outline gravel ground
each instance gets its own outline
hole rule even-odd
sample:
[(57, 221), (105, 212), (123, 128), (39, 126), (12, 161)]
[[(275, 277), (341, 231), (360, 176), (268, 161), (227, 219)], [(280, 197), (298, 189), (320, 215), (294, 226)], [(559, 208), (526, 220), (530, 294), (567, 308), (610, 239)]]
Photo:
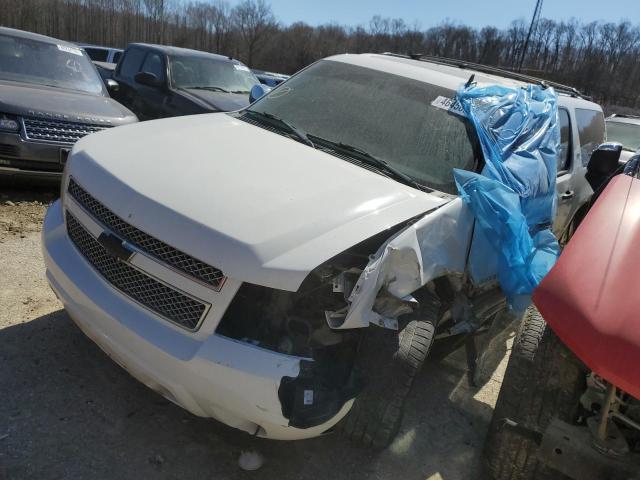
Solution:
[[(0, 479), (147, 479), (215, 479), (276, 478), (280, 480), (329, 478), (333, 480), (374, 478), (430, 479), (483, 479), (479, 455), (506, 363), (510, 334), (499, 340), (486, 369), (488, 381), (480, 388), (469, 387), (463, 353), (457, 354), (440, 363), (430, 362), (425, 366), (410, 397), (401, 431), (395, 442), (383, 453), (372, 453), (335, 435), (299, 442), (279, 442), (254, 438), (209, 419), (195, 417), (143, 386), (115, 364), (74, 326), (45, 282), (40, 243), (40, 228), (46, 207), (58, 193), (54, 190), (13, 190), (0, 188)], [(258, 472), (244, 472), (238, 466), (238, 456), (244, 450), (255, 450), (264, 456), (265, 464)]]

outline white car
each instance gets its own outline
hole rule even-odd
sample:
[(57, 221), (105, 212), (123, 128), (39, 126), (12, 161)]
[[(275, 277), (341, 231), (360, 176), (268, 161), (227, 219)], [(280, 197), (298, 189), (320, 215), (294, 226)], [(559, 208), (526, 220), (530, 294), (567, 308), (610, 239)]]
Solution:
[[(473, 235), (473, 216), (457, 195), (451, 168), (481, 170), (483, 161), (477, 138), (467, 119), (450, 111), (450, 99), (472, 73), (479, 84), (524, 85), (520, 80), (474, 68), (386, 55), (338, 55), (313, 64), (244, 110), (154, 121), (93, 135), (77, 143), (68, 161), (60, 198), (47, 212), (43, 234), (47, 278), (72, 319), (96, 343), (136, 378), (195, 415), (212, 417), (254, 435), (277, 439), (302, 439), (320, 435), (336, 427), (350, 437), (376, 447), (387, 445), (399, 428), (405, 399), (437, 333), (440, 344), (454, 349), (479, 329), (486, 329), (506, 307), (489, 258), (485, 264), (465, 266)], [(605, 140), (601, 107), (558, 85), (563, 146), (557, 181), (560, 194), (556, 231), (561, 234), (593, 193), (584, 177), (583, 153)], [(580, 118), (603, 125), (579, 137)]]

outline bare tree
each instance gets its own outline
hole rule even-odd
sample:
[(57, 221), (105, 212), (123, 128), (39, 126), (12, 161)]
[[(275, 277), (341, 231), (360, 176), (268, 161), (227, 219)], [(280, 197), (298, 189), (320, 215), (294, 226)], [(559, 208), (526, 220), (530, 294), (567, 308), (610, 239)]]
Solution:
[(247, 63), (251, 66), (253, 65), (254, 55), (259, 46), (259, 43), (268, 31), (272, 29), (276, 26), (276, 22), (270, 6), (263, 0), (244, 0), (233, 9), (232, 14), (233, 22), (247, 51)]
[[(399, 53), (420, 53), (450, 57), (513, 69), (519, 59), (527, 31), (524, 21), (515, 21), (506, 29), (486, 27), (480, 30), (449, 22), (424, 30), (417, 23), (409, 26), (402, 20), (374, 16), (368, 24), (349, 27), (336, 24), (313, 26), (298, 22), (288, 26), (278, 25), (269, 5), (263, 0), (245, 0), (233, 9), (223, 0), (1, 0), (0, 25), (33, 31), (68, 40), (124, 47), (130, 42), (141, 41), (171, 44), (231, 55), (263, 69), (292, 73), (321, 58), (338, 53), (351, 53), (393, 51)], [(609, 23), (593, 22), (584, 24), (576, 21), (561, 22), (541, 18), (537, 29), (533, 32), (524, 62), (524, 70), (537, 76), (570, 84), (592, 95), (601, 103), (640, 108), (640, 92), (637, 88), (640, 77), (640, 28), (628, 22)]]
[(219, 53), (223, 52), (227, 46), (227, 42), (232, 26), (230, 18), (230, 8), (228, 3), (222, 0), (218, 0), (212, 5), (211, 5), (209, 10), (210, 20), (213, 26), (215, 41), (215, 51)]

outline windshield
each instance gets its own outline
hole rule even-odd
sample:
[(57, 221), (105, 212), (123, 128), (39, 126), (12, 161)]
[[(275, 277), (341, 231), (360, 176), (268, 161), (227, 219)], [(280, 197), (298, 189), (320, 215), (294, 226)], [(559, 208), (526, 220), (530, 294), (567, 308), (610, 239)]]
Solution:
[(409, 78), (335, 61), (325, 60), (313, 65), (249, 107), (249, 111), (269, 113), (305, 132), (311, 140), (318, 139), (330, 140), (339, 147), (339, 143), (355, 147), (380, 160), (424, 186), (456, 195), (452, 168), (472, 170), (478, 167), (480, 150), (473, 128), (465, 118), (433, 105), (447, 105), (448, 99), (455, 97), (453, 91)]
[(624, 149), (634, 151), (640, 149), (640, 125), (637, 124), (608, 121), (606, 124), (607, 140), (621, 143)]
[(235, 63), (204, 56), (171, 56), (170, 65), (172, 76), (173, 88), (202, 88), (237, 93), (248, 93), (254, 85), (259, 84), (258, 80), (245, 65)]
[(0, 34), (0, 79), (4, 80), (57, 87), (94, 94), (104, 94), (102, 81), (86, 54), (79, 48)]

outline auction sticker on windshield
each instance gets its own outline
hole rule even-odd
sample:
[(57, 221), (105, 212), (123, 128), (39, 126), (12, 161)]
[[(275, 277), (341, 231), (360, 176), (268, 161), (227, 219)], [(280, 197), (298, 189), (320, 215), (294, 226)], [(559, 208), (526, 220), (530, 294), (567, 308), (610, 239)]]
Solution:
[(443, 96), (439, 96), (430, 104), (435, 107), (442, 109), (461, 116), (466, 116), (464, 111), (460, 103), (454, 98), (450, 98)]
[(74, 54), (75, 55), (82, 56), (82, 52), (80, 49), (63, 45), (57, 45), (57, 48), (61, 51), (68, 53)]

